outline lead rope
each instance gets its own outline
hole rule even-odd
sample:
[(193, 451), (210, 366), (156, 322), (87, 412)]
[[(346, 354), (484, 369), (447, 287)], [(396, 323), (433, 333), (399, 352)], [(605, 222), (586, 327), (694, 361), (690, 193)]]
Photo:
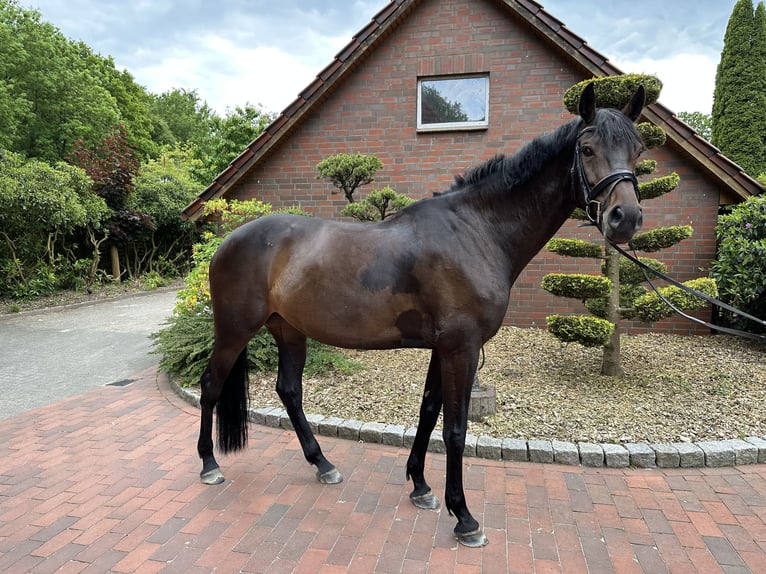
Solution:
[(726, 310), (760, 325), (766, 327), (766, 321), (753, 316), (704, 293), (689, 287), (677, 281), (645, 264), (634, 255), (630, 254), (617, 245), (611, 244), (619, 253), (640, 267), (646, 280), (660, 299), (679, 315), (694, 322), (715, 330), (729, 334), (763, 342), (766, 342), (766, 336), (716, 325), (685, 313), (661, 294), (646, 272), (649, 271), (661, 279), (668, 282), (677, 287), (720, 308)]

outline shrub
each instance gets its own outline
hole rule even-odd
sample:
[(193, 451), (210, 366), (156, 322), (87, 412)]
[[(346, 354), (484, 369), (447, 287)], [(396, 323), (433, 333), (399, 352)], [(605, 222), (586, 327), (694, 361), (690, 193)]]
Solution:
[(370, 192), (364, 199), (359, 202), (347, 204), (341, 212), (341, 215), (354, 218), (360, 221), (367, 222), (381, 221), (384, 219), (415, 201), (403, 194), (397, 192), (386, 185), (384, 188)]
[(587, 241), (575, 239), (553, 238), (547, 243), (546, 247), (549, 251), (563, 256), (574, 257), (603, 258), (603, 248), (601, 245)]
[[(671, 316), (675, 311), (654, 292), (650, 292), (634, 300), (633, 312), (638, 319), (646, 323), (653, 323), (661, 319)], [(676, 307), (687, 310), (702, 308), (706, 305), (706, 301), (675, 286), (658, 288), (661, 295)], [(718, 293), (715, 281), (710, 278), (700, 278), (684, 282), (684, 285), (701, 292), (711, 297), (716, 297)]]
[(576, 342), (588, 347), (596, 347), (606, 345), (613, 334), (615, 326), (609, 321), (596, 317), (575, 315), (571, 316), (551, 315), (546, 318), (548, 330), (562, 342)]
[(607, 76), (588, 79), (574, 85), (565, 92), (563, 99), (564, 104), (569, 112), (576, 115), (578, 109), (580, 97), (587, 84), (594, 83), (597, 107), (622, 109), (641, 85), (645, 90), (645, 106), (656, 102), (662, 87), (662, 82), (655, 76), (640, 74), (624, 74), (616, 76)]
[(647, 182), (643, 182), (639, 184), (639, 191), (641, 200), (647, 200), (659, 197), (677, 188), (680, 182), (680, 178), (678, 174), (674, 172), (666, 176), (659, 177)]
[[(766, 318), (766, 196), (753, 196), (732, 209), (730, 213), (720, 216), (716, 231), (719, 247), (718, 259), (713, 262), (712, 275), (717, 282), (724, 301), (750, 314), (762, 319)], [(753, 332), (764, 332), (766, 329), (751, 322), (725, 314), (724, 317), (728, 323)]]
[(556, 296), (561, 296), (580, 299), (587, 299), (599, 297), (606, 297), (611, 289), (612, 282), (607, 278), (602, 276), (583, 274), (554, 274), (544, 276), (542, 282), (542, 288)]
[(693, 233), (693, 228), (688, 225), (683, 226), (672, 226), (659, 228), (644, 232), (640, 232), (635, 234), (630, 243), (633, 248), (640, 251), (649, 252), (656, 252), (674, 245), (687, 238), (691, 237)]

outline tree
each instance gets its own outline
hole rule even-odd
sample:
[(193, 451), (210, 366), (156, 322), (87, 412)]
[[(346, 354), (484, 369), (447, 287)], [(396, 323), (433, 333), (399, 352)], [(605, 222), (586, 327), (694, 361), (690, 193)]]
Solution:
[(370, 155), (341, 153), (324, 159), (316, 166), (319, 172), (317, 179), (328, 179), (334, 187), (344, 192), (345, 197), (349, 203), (354, 203), (353, 193), (359, 187), (373, 182), (375, 173), (383, 167), (383, 163), (375, 156)]
[(205, 102), (201, 102), (196, 90), (174, 89), (153, 97), (150, 108), (154, 118), (154, 140), (161, 145), (187, 144), (200, 141), (209, 135), (211, 129), (210, 122), (214, 113)]
[(164, 276), (175, 275), (187, 269), (186, 263), (191, 260), (191, 248), (197, 237), (196, 226), (191, 222), (182, 220), (178, 214), (202, 191), (202, 186), (191, 178), (190, 167), (192, 162), (191, 151), (184, 146), (163, 149), (159, 158), (149, 160), (141, 165), (140, 172), (135, 181), (134, 191), (129, 195), (128, 208), (151, 215), (153, 226), (141, 240), (131, 242), (132, 258), (128, 263), (132, 275), (137, 276), (146, 271), (156, 271)]
[(371, 192), (361, 201), (347, 204), (341, 212), (341, 215), (354, 218), (360, 221), (367, 222), (381, 221), (415, 201), (387, 186), (379, 190), (375, 190)]
[[(553, 295), (581, 299), (592, 316), (567, 316), (555, 315), (548, 318), (548, 330), (563, 342), (577, 342), (587, 346), (603, 347), (601, 374), (619, 377), (622, 373), (620, 354), (620, 334), (619, 323), (622, 319), (633, 318), (652, 323), (671, 314), (672, 310), (641, 285), (646, 279), (638, 266), (621, 258), (608, 242), (593, 243), (581, 240), (553, 238), (547, 245), (548, 250), (564, 256), (602, 259), (602, 275), (572, 274), (550, 274), (545, 276), (541, 285)], [(658, 99), (661, 83), (653, 76), (629, 75), (588, 80), (570, 88), (564, 96), (565, 105), (572, 114), (576, 111), (582, 89), (591, 82), (595, 82), (598, 106), (622, 109), (639, 84), (645, 86), (648, 105)], [(638, 251), (656, 252), (674, 245), (690, 236), (694, 230), (689, 226), (678, 226), (637, 233), (630, 244)], [(640, 197), (644, 201), (654, 199), (672, 191), (678, 186), (680, 179), (676, 173), (639, 184)], [(645, 145), (649, 149), (663, 145), (665, 136), (661, 128), (645, 123), (637, 126)], [(651, 174), (656, 168), (656, 161), (646, 159), (636, 166), (636, 176)], [(687, 309), (703, 306), (700, 300), (679, 298), (674, 291), (667, 293)], [(694, 287), (709, 294), (715, 294), (715, 284), (710, 280), (697, 280)], [(658, 270), (664, 271), (664, 265), (654, 259), (640, 258), (643, 262)], [(572, 216), (587, 221), (587, 216), (579, 208)]]
[(754, 178), (766, 171), (766, 142), (763, 137), (766, 132), (766, 10), (760, 1), (754, 11), (752, 0), (738, 0), (734, 7), (728, 23), (724, 38), (724, 44), (716, 74), (712, 120), (712, 143)]
[(192, 145), (194, 161), (191, 169), (194, 179), (204, 185), (208, 185), (220, 173), (255, 139), (259, 136), (275, 116), (266, 112), (261, 107), (247, 104), (243, 107), (238, 106), (224, 118), (214, 115), (209, 119), (209, 129), (207, 133), (190, 141)]
[(81, 282), (87, 285), (94, 280), (95, 272), (93, 265), (95, 258), (89, 260), (82, 257), (76, 246), (78, 234), (94, 235), (101, 228), (110, 211), (103, 200), (90, 191), (92, 183), (82, 170), (62, 162), (52, 166), (38, 160), (25, 160), (18, 154), (6, 151), (0, 158), (0, 273), (4, 279), (0, 283), (0, 294), (20, 298), (40, 295)]
[(129, 146), (122, 126), (117, 126), (113, 133), (109, 136), (95, 149), (88, 148), (81, 140), (77, 141), (69, 158), (70, 162), (83, 169), (93, 181), (93, 192), (104, 199), (112, 213), (107, 224), (113, 281), (120, 282), (122, 271), (119, 259), (119, 247), (124, 246), (131, 240), (154, 229), (151, 216), (138, 210), (129, 208), (128, 199), (134, 188), (133, 180), (138, 172), (139, 162), (136, 152)]
[(703, 138), (708, 141), (712, 141), (712, 119), (710, 115), (699, 112), (680, 112), (676, 115), (691, 127)]

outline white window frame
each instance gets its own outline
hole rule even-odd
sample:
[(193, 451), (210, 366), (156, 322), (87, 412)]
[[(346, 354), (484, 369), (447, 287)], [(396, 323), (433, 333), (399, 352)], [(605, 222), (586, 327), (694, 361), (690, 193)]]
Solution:
[[(490, 82), (489, 72), (481, 74), (472, 74), (431, 76), (418, 78), (417, 85), (417, 131), (473, 130), (478, 129), (486, 129), (489, 125), (489, 104)], [(427, 123), (423, 123), (422, 118), (422, 91), (423, 83), (444, 81), (469, 80), (481, 79), (485, 79), (485, 85), (484, 118), (480, 120), (460, 121), (453, 122)]]

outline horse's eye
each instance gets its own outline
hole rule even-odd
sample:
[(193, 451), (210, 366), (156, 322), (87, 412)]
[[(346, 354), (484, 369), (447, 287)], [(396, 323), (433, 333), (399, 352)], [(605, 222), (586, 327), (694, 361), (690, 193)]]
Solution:
[(594, 155), (593, 149), (588, 146), (583, 146), (581, 149), (582, 154), (586, 156), (586, 157), (590, 157)]

